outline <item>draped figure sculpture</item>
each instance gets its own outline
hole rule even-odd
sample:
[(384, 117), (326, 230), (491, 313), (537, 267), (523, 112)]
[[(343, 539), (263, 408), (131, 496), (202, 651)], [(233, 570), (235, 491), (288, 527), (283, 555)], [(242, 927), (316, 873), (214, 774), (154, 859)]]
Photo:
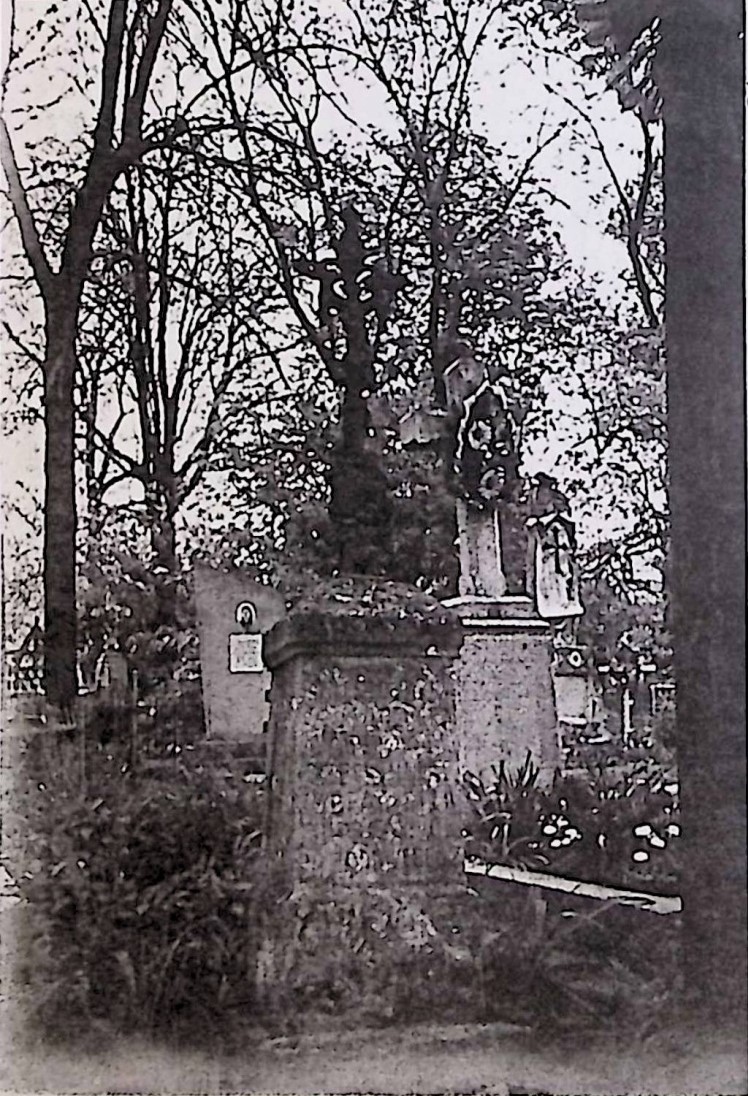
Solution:
[(532, 596), (540, 618), (560, 622), (582, 614), (575, 553), (576, 539), (568, 501), (552, 478), (542, 473), (531, 479), (520, 476), (516, 425), (501, 378), (490, 379), (484, 367), (469, 353), (462, 354), (447, 370), (444, 377), (447, 400), (447, 420), (452, 447), (451, 461), (457, 487), (457, 518), (460, 559), (460, 596), (494, 599), (510, 596)]

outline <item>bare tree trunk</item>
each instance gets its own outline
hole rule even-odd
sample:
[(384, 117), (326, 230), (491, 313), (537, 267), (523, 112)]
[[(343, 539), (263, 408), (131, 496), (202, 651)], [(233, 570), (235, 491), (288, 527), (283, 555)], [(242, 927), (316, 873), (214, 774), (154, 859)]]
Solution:
[(744, 1032), (746, 1013), (746, 924), (745, 539), (743, 367), (745, 343), (743, 265), (743, 10), (737, 0), (691, 0), (685, 5), (672, 3), (664, 27), (661, 75), (666, 111), (667, 319), (668, 381), (672, 531), (671, 583), (677, 699), (677, 741), (685, 841), (683, 881), (685, 975), (696, 1005), (710, 1028), (734, 1024)]
[(47, 352), (44, 370), (45, 448), (44, 596), (45, 616), (44, 660), (46, 693), (50, 704), (66, 708), (77, 694), (76, 517), (74, 441), (75, 436), (74, 377), (75, 369), (75, 336), (74, 313), (65, 307), (64, 298), (58, 307), (50, 311), (47, 326)]

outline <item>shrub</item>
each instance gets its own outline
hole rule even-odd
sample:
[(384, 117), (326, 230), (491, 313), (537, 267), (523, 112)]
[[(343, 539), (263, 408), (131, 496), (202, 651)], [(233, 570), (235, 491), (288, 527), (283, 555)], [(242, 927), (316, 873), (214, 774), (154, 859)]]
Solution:
[(553, 906), (532, 891), (525, 888), (509, 902), (503, 896), (498, 930), (485, 935), (482, 948), (481, 979), (488, 1018), (527, 1023), (548, 1033), (596, 1030), (642, 1032), (664, 1021), (679, 995), (679, 926), (677, 918), (659, 916), (600, 902), (575, 908), (573, 899)]
[(237, 789), (204, 769), (173, 768), (156, 779), (131, 774), (114, 754), (99, 753), (84, 785), (74, 764), (50, 771), (24, 799), (26, 832), (20, 848), (19, 880), (26, 913), (18, 977), (29, 1005), (30, 1020), (50, 1035), (63, 1037), (90, 1026), (175, 1034), (211, 1030), (233, 1008), (252, 1008), (254, 964), (265, 885), (258, 854), (258, 808), (245, 784)]

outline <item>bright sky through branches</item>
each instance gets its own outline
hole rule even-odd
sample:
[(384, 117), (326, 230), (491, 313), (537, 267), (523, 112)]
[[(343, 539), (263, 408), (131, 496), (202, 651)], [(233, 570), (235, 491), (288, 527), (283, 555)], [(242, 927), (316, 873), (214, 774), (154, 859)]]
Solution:
[[(632, 114), (622, 114), (615, 93), (606, 89), (603, 81), (581, 77), (575, 62), (558, 51), (555, 43), (532, 40), (519, 31), (511, 13), (501, 15), (475, 61), (471, 99), (475, 126), (494, 145), (511, 181), (534, 150), (538, 152), (525, 185), (543, 207), (570, 263), (557, 291), (563, 294), (582, 279), (592, 284), (601, 300), (628, 308), (632, 303), (621, 277), (627, 266), (626, 247), (606, 229), (617, 200), (610, 175), (611, 166), (624, 184), (637, 173), (638, 131)], [(51, 155), (74, 174), (85, 160), (83, 139), (95, 115), (100, 76), (100, 40), (85, 12), (88, 7), (104, 26), (108, 4), (102, 0), (74, 4), (73, 0), (15, 0), (17, 43), (30, 59), (9, 81), (4, 109), (22, 172), (47, 142), (53, 142)], [(356, 125), (394, 133), (398, 120), (381, 87), (365, 79), (360, 68), (343, 75), (339, 86), (329, 89), (355, 121), (353, 126), (329, 103), (323, 106), (323, 124), (330, 138), (355, 137)], [(173, 57), (161, 59), (153, 91), (159, 110), (168, 110), (177, 83), (184, 101), (201, 92), (203, 80), (191, 74), (190, 64), (177, 65)], [(15, 435), (6, 451), (19, 479), (39, 490), (38, 425)], [(34, 289), (27, 284), (23, 289), (6, 290), (6, 314), (22, 328), (25, 317), (34, 315)], [(6, 256), (17, 251), (16, 229), (10, 218), (2, 245)], [(322, 17), (344, 10), (338, 0), (329, 0), (318, 8)], [(608, 166), (595, 146), (598, 136), (604, 145)], [(5, 4), (2, 9), (6, 26), (11, 5)]]

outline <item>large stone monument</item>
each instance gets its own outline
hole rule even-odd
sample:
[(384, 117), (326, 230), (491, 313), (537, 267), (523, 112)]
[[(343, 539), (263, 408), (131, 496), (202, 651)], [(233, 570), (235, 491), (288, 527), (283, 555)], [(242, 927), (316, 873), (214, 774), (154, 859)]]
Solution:
[[(444, 374), (448, 413), (433, 417), (443, 431), (455, 482), (460, 568), (459, 595), (444, 604), (459, 614), (466, 633), (458, 666), (457, 719), (461, 769), (491, 780), (493, 767), (504, 761), (510, 769), (519, 767), (530, 753), (543, 781), (550, 779), (562, 760), (552, 681), (554, 625), (582, 612), (574, 556), (574, 528), (568, 516), (566, 501), (549, 476), (538, 476), (532, 483), (520, 476), (515, 424), (502, 380), (491, 381), (482, 365), (468, 352), (456, 360)], [(419, 422), (419, 436), (408, 430), (409, 441), (432, 433)]]
[[(461, 621), (436, 601), (408, 588), (353, 577), (333, 583), (322, 600), (303, 602), (264, 639), (265, 660), (272, 671), (270, 738), (271, 808), (266, 828), (268, 853), (280, 870), (288, 897), (271, 924), (264, 961), (272, 967), (267, 983), (303, 985), (312, 981), (316, 954), (336, 955), (347, 979), (377, 987), (380, 974), (430, 944), (440, 909), (463, 887), (459, 812), (453, 810), (458, 773), (452, 664), (461, 646)], [(390, 964), (378, 962), (388, 952)]]

